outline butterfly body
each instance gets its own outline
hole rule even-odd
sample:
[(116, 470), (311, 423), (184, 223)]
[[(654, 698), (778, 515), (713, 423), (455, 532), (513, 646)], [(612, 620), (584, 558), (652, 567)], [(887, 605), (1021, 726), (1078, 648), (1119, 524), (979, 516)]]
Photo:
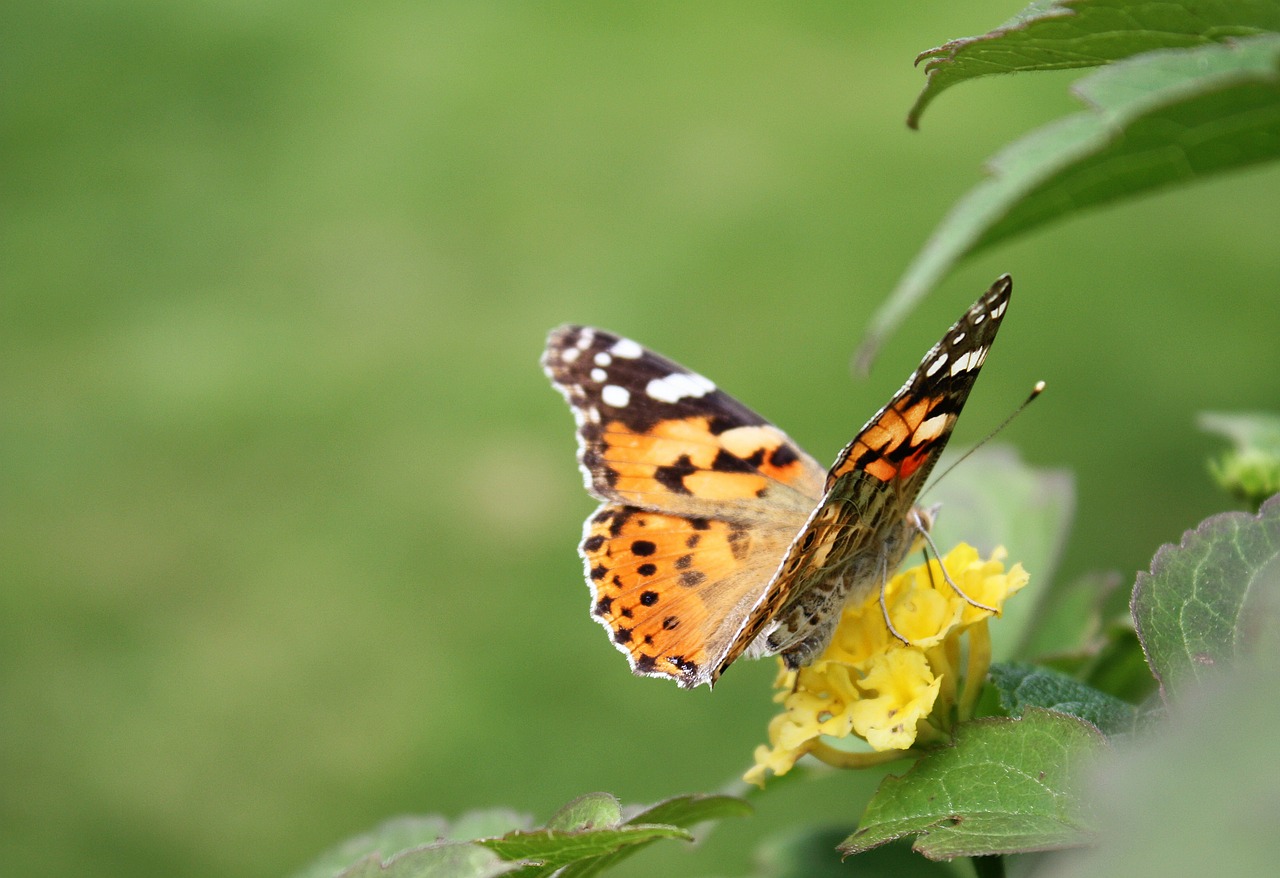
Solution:
[(791, 668), (805, 666), (827, 646), (843, 606), (880, 588), (933, 519), (915, 502), (951, 431), (1003, 317), (1012, 287), (1006, 276), (975, 302), (925, 357), (903, 387), (858, 433), (827, 471), (780, 430), (703, 377), (629, 340), (592, 327), (564, 326), (550, 333), (543, 368), (568, 402), (578, 424), (579, 460), (588, 491), (604, 502), (586, 521), (581, 548), (593, 612), (637, 674), (674, 678), (682, 686), (712, 685), (736, 658), (781, 655)]

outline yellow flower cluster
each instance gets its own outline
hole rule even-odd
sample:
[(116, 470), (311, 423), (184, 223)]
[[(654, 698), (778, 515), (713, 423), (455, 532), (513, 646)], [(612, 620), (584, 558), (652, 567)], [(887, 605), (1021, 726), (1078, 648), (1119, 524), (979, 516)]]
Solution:
[[(826, 762), (847, 768), (895, 759), (918, 741), (942, 740), (956, 719), (968, 718), (990, 661), (990, 643), (986, 623), (992, 613), (974, 603), (1001, 610), (1004, 600), (1027, 584), (1028, 576), (1019, 563), (1004, 571), (1005, 550), (999, 548), (984, 560), (973, 547), (961, 543), (942, 560), (948, 575), (969, 601), (947, 582), (936, 559), (898, 574), (886, 586), (885, 603), (894, 628), (910, 643), (903, 643), (887, 628), (876, 590), (863, 602), (846, 607), (829, 647), (809, 667), (779, 673), (775, 698), (785, 709), (768, 724), (769, 745), (756, 748), (755, 766), (746, 773), (745, 780), (762, 786), (767, 772), (783, 775), (807, 752)], [(841, 749), (828, 742), (852, 734), (865, 740), (872, 752)], [(968, 651), (962, 654), (961, 636), (968, 634)], [(959, 676), (965, 679), (965, 690), (957, 695)], [(962, 676), (957, 665), (967, 662)]]

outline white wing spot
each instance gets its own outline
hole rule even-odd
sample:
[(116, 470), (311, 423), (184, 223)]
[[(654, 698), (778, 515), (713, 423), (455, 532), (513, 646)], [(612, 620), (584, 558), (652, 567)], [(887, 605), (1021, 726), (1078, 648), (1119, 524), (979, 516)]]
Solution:
[(985, 320), (986, 316), (985, 312), (980, 312), (972, 316), (972, 323), (976, 326), (981, 323)]
[(591, 346), (594, 340), (594, 331), (590, 328), (584, 328), (581, 333), (576, 343), (578, 349), (584, 350)]
[(643, 348), (637, 343), (627, 338), (621, 338), (610, 348), (610, 353), (615, 356), (626, 359), (636, 359), (642, 356), (643, 352)]
[(586, 411), (586, 418), (590, 423), (597, 424), (600, 422), (600, 417), (598, 409), (593, 406)]
[(1007, 305), (1007, 301), (1001, 303), (995, 308), (991, 312), (993, 318), (1000, 318), (1006, 310)]
[(602, 400), (605, 404), (615, 408), (624, 408), (629, 404), (630, 398), (630, 393), (626, 388), (616, 385), (607, 385), (602, 388), (601, 395)]
[(966, 337), (966, 333), (962, 332), (958, 332), (952, 339), (952, 344), (957, 345), (961, 343), (964, 339)]
[(961, 373), (975, 370), (981, 366), (985, 359), (988, 347), (980, 347), (967, 352), (956, 360), (949, 373), (953, 376)]
[(945, 431), (950, 416), (946, 414), (940, 414), (927, 419), (920, 424), (912, 435), (911, 444), (917, 446), (922, 445), (935, 439)]
[(943, 352), (929, 365), (925, 372), (926, 377), (931, 377), (937, 373), (945, 364), (949, 358), (947, 353)]
[(608, 352), (599, 352), (594, 356), (594, 361), (597, 366), (606, 367), (612, 363), (612, 358)]
[(702, 376), (694, 373), (674, 373), (663, 378), (650, 380), (646, 387), (646, 393), (649, 397), (663, 402), (674, 403), (685, 397), (701, 397), (716, 390), (714, 383)]
[(574, 363), (578, 358), (581, 352), (575, 346), (562, 351), (560, 356), (563, 361), (567, 363)]
[(593, 381), (602, 382), (607, 379), (607, 374), (605, 370), (600, 368), (593, 368), (590, 375)]
[(970, 370), (974, 364), (973, 361), (974, 351), (969, 351), (958, 357), (951, 366), (950, 375), (954, 376)]

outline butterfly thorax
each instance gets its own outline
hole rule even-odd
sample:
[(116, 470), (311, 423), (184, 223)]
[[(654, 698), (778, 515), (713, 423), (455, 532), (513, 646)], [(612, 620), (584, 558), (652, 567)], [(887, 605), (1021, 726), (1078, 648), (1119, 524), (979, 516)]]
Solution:
[(776, 614), (774, 624), (758, 635), (746, 652), (751, 656), (781, 655), (790, 669), (806, 666), (825, 650), (833, 635), (844, 607), (851, 602), (860, 602), (883, 587), (890, 576), (932, 526), (934, 510), (916, 506), (894, 526), (880, 530), (876, 535), (877, 551), (867, 551), (866, 528), (859, 525), (856, 509), (847, 503), (825, 506), (807, 525), (793, 545), (777, 575), (777, 584), (796, 596)]

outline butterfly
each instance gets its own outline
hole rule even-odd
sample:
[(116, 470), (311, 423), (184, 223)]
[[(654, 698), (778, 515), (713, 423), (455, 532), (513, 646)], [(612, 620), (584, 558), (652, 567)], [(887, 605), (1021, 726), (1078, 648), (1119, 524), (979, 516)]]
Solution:
[(778, 428), (703, 377), (629, 339), (593, 327), (566, 325), (551, 331), (541, 364), (567, 401), (577, 422), (578, 458), (588, 492), (603, 502), (586, 522), (580, 550), (592, 599), (591, 611), (638, 675), (674, 678), (683, 688), (714, 684), (736, 658), (780, 655), (790, 669), (806, 666), (827, 647), (844, 605), (879, 590), (933, 520), (930, 511), (915, 505), (922, 487), (948, 440), (1006, 312), (1013, 284), (1007, 275), (999, 279), (944, 334), (897, 393), (863, 427), (827, 471)]

